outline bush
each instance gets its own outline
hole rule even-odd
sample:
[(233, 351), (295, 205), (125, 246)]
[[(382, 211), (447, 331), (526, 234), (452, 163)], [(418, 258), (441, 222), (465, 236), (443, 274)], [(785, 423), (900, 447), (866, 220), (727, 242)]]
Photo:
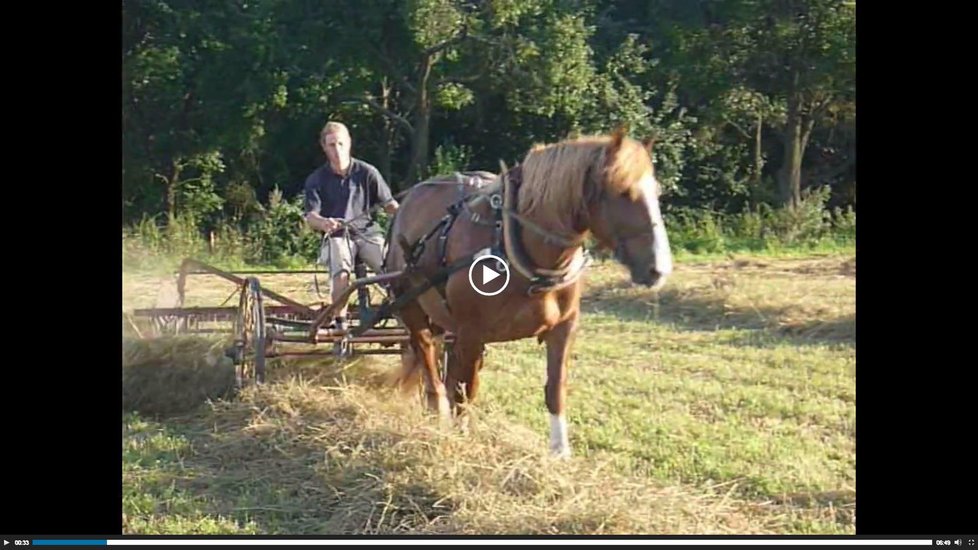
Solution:
[(276, 188), (270, 195), (268, 207), (258, 221), (252, 225), (247, 234), (247, 248), (246, 257), (249, 261), (285, 265), (291, 264), (300, 259), (313, 262), (318, 256), (320, 238), (318, 233), (308, 228), (304, 222), (301, 196), (296, 196), (290, 201), (284, 200), (281, 191)]
[[(123, 262), (128, 265), (156, 266), (174, 264), (184, 257), (195, 257), (222, 265), (272, 264), (283, 268), (310, 265), (318, 258), (321, 236), (307, 227), (303, 219), (301, 194), (287, 201), (277, 188), (270, 195), (267, 207), (258, 205), (247, 219), (244, 231), (236, 224), (221, 219), (206, 238), (197, 217), (187, 214), (167, 217), (167, 224), (161, 226), (156, 218), (145, 216), (140, 222), (123, 230)], [(737, 251), (755, 251), (842, 246), (852, 246), (855, 242), (855, 213), (852, 207), (828, 210), (829, 188), (823, 187), (803, 192), (800, 204), (794, 208), (773, 208), (765, 204), (745, 208), (739, 214), (725, 214), (697, 208), (674, 208), (666, 214), (666, 226), (674, 251), (698, 254), (713, 254)], [(439, 156), (442, 169), (463, 168), (457, 163), (464, 155), (448, 161), (453, 155)], [(610, 258), (610, 252), (597, 252), (594, 240), (590, 238), (586, 246), (599, 258)], [(382, 228), (386, 229), (389, 218), (382, 210), (377, 217)]]
[(737, 250), (776, 250), (796, 248), (812, 248), (827, 245), (852, 245), (855, 240), (855, 213), (850, 206), (844, 211), (838, 208), (830, 212), (826, 207), (829, 197), (829, 187), (803, 191), (801, 203), (796, 208), (774, 208), (764, 203), (754, 208), (746, 207), (740, 214), (728, 215), (707, 210), (687, 209), (679, 208), (665, 217), (672, 248), (692, 253), (719, 253)]
[(827, 235), (831, 232), (831, 214), (825, 207), (830, 195), (830, 190), (827, 186), (803, 191), (800, 203), (794, 208), (783, 208), (773, 209), (764, 204), (765, 213), (761, 215), (765, 219), (763, 233), (764, 241), (786, 247), (817, 244)]
[(726, 238), (722, 226), (722, 219), (720, 214), (705, 210), (681, 209), (672, 214), (666, 216), (666, 225), (672, 247), (694, 253), (715, 253), (724, 251)]

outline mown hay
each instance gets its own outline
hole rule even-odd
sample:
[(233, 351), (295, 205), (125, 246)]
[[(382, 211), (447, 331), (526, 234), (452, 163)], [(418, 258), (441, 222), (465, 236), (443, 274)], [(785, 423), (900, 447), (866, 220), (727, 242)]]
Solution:
[(216, 403), (205, 419), (181, 426), (194, 451), (182, 458), (176, 488), (205, 501), (206, 513), (263, 526), (267, 533), (402, 534), (527, 534), (766, 533), (778, 530), (777, 522), (762, 514), (744, 513), (744, 505), (725, 487), (703, 490), (661, 484), (615, 471), (612, 457), (600, 452), (561, 463), (546, 456), (546, 435), (512, 423), (500, 412), (477, 411), (469, 433), (439, 428), (435, 420), (421, 412), (416, 399), (397, 399), (391, 391), (350, 382), (327, 386), (291, 377), (257, 390), (246, 389), (235, 402)]
[(228, 342), (189, 336), (178, 336), (146, 340), (134, 339), (123, 341), (123, 410), (158, 416), (188, 412), (211, 400), (231, 397), (235, 389), (235, 369), (230, 359), (223, 356), (223, 351)]

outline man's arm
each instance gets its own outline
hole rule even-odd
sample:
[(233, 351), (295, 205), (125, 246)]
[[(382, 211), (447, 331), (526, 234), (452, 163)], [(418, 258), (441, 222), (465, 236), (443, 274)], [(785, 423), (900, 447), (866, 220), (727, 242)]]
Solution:
[(333, 218), (325, 218), (319, 214), (321, 207), (321, 200), (318, 190), (312, 181), (312, 175), (305, 184), (305, 220), (307, 225), (312, 229), (331, 233), (340, 227), (340, 221)]
[(390, 188), (379, 171), (373, 171), (374, 194), (376, 202), (382, 205), (387, 213), (393, 215), (397, 210), (399, 206), (397, 202), (393, 197)]

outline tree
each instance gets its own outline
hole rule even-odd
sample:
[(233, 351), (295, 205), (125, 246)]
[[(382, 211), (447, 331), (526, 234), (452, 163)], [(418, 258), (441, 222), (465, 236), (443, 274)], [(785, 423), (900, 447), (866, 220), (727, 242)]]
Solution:
[[(775, 129), (781, 145), (781, 163), (777, 176), (780, 199), (784, 205), (796, 205), (800, 199), (802, 165), (813, 129), (830, 111), (853, 101), (855, 89), (854, 69), (855, 57), (855, 8), (853, 3), (840, 0), (765, 0), (724, 6), (724, 10), (711, 12), (714, 22), (704, 29), (691, 30), (685, 35), (684, 46), (687, 57), (701, 61), (693, 64), (700, 87), (716, 86), (730, 102), (723, 118), (732, 123), (737, 114), (756, 118), (753, 136), (760, 140), (760, 125), (766, 124)], [(760, 163), (760, 147), (756, 147), (755, 162)]]

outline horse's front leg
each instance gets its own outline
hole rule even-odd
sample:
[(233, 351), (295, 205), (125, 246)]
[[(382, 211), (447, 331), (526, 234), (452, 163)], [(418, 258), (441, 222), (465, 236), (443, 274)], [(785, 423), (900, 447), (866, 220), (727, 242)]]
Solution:
[(544, 336), (547, 349), (547, 382), (545, 388), (545, 401), (550, 414), (551, 425), (550, 444), (550, 452), (558, 458), (569, 458), (571, 454), (566, 416), (565, 414), (567, 371), (569, 352), (578, 323), (578, 318), (576, 313), (573, 317), (557, 325)]

